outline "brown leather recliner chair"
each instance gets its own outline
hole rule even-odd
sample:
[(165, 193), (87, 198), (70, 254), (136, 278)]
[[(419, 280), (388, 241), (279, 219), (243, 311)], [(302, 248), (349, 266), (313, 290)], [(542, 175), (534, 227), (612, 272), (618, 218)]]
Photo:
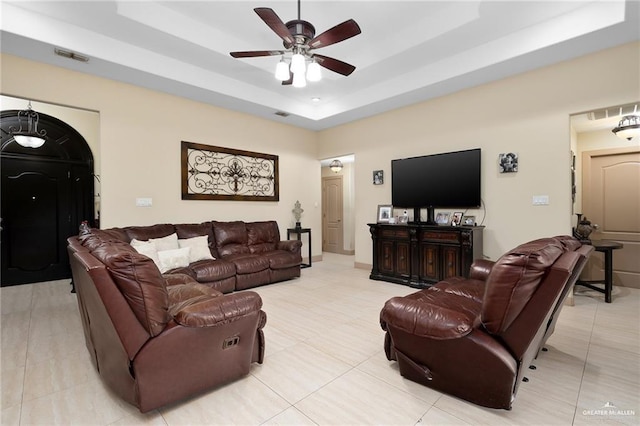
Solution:
[(86, 342), (93, 363), (103, 380), (116, 394), (145, 412), (235, 380), (248, 374), (252, 362), (262, 363), (264, 355), (264, 337), (262, 329), (266, 322), (266, 314), (261, 310), (262, 300), (257, 293), (250, 291), (224, 294), (206, 285), (200, 284), (187, 274), (162, 275), (151, 259), (138, 253), (129, 245), (121, 241), (90, 236), (69, 239), (70, 260)]
[(567, 291), (573, 285), (592, 250), (591, 246), (583, 246), (571, 237), (563, 236), (536, 240), (519, 246), (505, 254), (496, 262), (478, 260), (472, 265), (469, 278), (455, 277), (442, 281), (431, 287), (404, 297), (395, 297), (386, 302), (380, 316), (381, 325), (385, 332), (385, 351), (389, 360), (397, 360), (402, 375), (413, 381), (486, 407), (510, 409), (525, 371), (551, 332)]

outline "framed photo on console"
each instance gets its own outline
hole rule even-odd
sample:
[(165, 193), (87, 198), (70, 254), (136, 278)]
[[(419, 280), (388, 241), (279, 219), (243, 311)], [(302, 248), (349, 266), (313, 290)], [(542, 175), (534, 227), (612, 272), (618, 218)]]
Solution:
[(474, 226), (475, 224), (475, 216), (463, 216), (462, 221), (462, 225), (469, 226)]
[(448, 212), (437, 212), (435, 220), (438, 225), (447, 225), (449, 222), (450, 213)]
[(463, 216), (463, 212), (454, 212), (451, 221), (451, 225), (453, 226), (457, 226), (461, 225), (462, 218)]
[(389, 223), (392, 216), (393, 205), (378, 205), (377, 212), (377, 223)]

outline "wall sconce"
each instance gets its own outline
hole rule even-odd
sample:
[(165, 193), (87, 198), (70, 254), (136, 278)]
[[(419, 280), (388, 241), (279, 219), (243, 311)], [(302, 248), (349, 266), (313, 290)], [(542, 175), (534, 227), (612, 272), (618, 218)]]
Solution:
[(342, 170), (343, 166), (343, 164), (337, 159), (336, 159), (332, 161), (329, 166), (332, 171), (336, 173), (340, 172)]
[(32, 109), (30, 100), (26, 110), (19, 111), (17, 116), (19, 124), (19, 128), (10, 127), (9, 131), (15, 141), (21, 146), (31, 148), (40, 148), (45, 142), (46, 130), (38, 131), (39, 114)]
[(640, 116), (634, 115), (627, 115), (622, 118), (617, 126), (611, 131), (619, 137), (630, 141), (634, 137), (640, 135)]

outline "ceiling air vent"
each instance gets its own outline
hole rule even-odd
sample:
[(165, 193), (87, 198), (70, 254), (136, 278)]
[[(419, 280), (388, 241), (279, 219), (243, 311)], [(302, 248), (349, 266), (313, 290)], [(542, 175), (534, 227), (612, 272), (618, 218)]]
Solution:
[(75, 60), (85, 63), (89, 61), (89, 57), (70, 51), (57, 48), (55, 48), (54, 51), (56, 55)]
[(635, 103), (606, 108), (593, 111), (587, 113), (587, 118), (592, 121), (597, 120), (608, 118), (615, 117), (632, 114), (637, 114), (640, 110), (639, 105)]
[(286, 112), (282, 111), (278, 111), (274, 113), (276, 114), (274, 115), (277, 115), (283, 117), (288, 117), (290, 114)]

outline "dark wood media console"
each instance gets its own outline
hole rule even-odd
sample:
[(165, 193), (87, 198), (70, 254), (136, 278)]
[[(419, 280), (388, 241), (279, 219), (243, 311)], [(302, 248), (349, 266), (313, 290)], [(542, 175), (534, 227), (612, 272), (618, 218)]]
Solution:
[(373, 267), (369, 278), (407, 285), (418, 288), (428, 287), (443, 279), (454, 276), (467, 276), (473, 260), (483, 257), (483, 242), (482, 237), (484, 226), (443, 226), (420, 224), (395, 225), (381, 224), (368, 224), (373, 242)]

